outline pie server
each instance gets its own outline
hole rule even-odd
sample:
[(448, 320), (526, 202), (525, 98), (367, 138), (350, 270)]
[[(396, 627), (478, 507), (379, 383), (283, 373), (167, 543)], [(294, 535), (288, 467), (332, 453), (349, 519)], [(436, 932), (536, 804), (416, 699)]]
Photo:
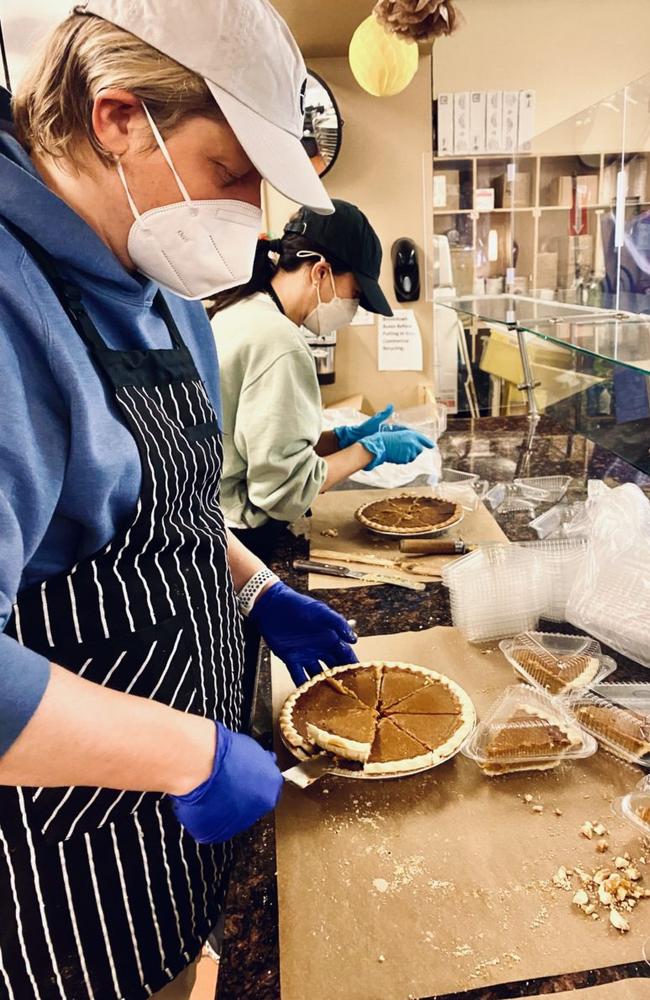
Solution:
[(286, 782), (293, 784), (302, 789), (306, 789), (324, 776), (329, 773), (335, 773), (335, 769), (331, 759), (326, 755), (318, 755), (312, 758), (290, 768), (282, 772), (282, 776)]
[(293, 561), (293, 568), (318, 574), (341, 577), (375, 583), (389, 584), (411, 590), (420, 591), (425, 591), (425, 584), (421, 582), (408, 580), (385, 573), (370, 573), (354, 570), (348, 567), (344, 567), (326, 563), (298, 559)]

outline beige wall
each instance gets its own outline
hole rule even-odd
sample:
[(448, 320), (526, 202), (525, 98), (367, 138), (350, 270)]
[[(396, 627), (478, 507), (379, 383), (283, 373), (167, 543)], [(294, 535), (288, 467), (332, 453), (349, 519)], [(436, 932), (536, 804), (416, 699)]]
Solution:
[(650, 72), (650, 3), (646, 0), (460, 0), (467, 23), (457, 34), (434, 45), (434, 94), (444, 91), (534, 88), (537, 92), (536, 131), (540, 133), (635, 79)]
[[(391, 303), (395, 306), (390, 263), (390, 249), (395, 239), (404, 235), (414, 239), (423, 257), (425, 214), (423, 202), (425, 179), (423, 157), (430, 159), (432, 145), (430, 88), (432, 83), (430, 58), (423, 58), (417, 76), (408, 89), (396, 97), (384, 99), (373, 98), (360, 89), (353, 78), (346, 57), (311, 59), (308, 64), (330, 84), (337, 98), (345, 124), (343, 146), (337, 163), (325, 179), (329, 193), (357, 204), (367, 214), (381, 239), (384, 250), (381, 284)], [(339, 332), (337, 348), (337, 376), (335, 385), (323, 388), (325, 403), (362, 391), (372, 408), (378, 409), (391, 400), (399, 407), (415, 402), (417, 384), (429, 380), (432, 311), (423, 294), (415, 309), (422, 333), (425, 352), (425, 373), (381, 373), (377, 371), (377, 327), (353, 327)], [(295, 206), (271, 192), (266, 192), (267, 224), (277, 233)], [(426, 171), (426, 183), (430, 185), (430, 177)]]

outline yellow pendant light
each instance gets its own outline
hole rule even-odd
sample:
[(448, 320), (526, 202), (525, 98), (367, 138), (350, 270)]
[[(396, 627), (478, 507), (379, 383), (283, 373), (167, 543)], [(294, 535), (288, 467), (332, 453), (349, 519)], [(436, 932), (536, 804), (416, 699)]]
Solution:
[(357, 28), (351, 40), (349, 48), (349, 61), (352, 72), (358, 84), (373, 96), (386, 97), (398, 94), (409, 85), (417, 71), (419, 59), (419, 51), (416, 43), (402, 40), (395, 35), (387, 33), (372, 13)]

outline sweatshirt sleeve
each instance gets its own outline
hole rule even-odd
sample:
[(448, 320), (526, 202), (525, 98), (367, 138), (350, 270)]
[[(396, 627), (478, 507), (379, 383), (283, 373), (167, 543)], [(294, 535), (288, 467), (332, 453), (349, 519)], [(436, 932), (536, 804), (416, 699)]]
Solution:
[(327, 476), (327, 464), (314, 450), (321, 433), (320, 400), (313, 363), (303, 350), (294, 350), (279, 356), (267, 370), (243, 388), (238, 404), (234, 432), (235, 446), (247, 464), (247, 490), (250, 503), (274, 519), (292, 521), (303, 515), (318, 494)]
[(47, 354), (47, 329), (31, 296), (27, 295), (17, 267), (10, 280), (0, 281), (0, 371), (2, 375), (2, 390), (0, 394), (0, 757), (7, 751), (29, 721), (41, 701), (50, 677), (50, 665), (48, 659), (23, 646), (4, 632), (21, 583), (23, 571), (44, 535), (54, 512), (63, 480), (67, 455), (67, 425), (65, 408), (49, 366)]

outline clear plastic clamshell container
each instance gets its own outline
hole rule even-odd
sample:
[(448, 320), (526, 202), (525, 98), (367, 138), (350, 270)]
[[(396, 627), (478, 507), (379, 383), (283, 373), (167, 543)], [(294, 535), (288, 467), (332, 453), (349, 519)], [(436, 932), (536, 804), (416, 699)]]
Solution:
[(644, 836), (650, 837), (650, 787), (646, 790), (639, 790), (614, 800), (612, 804), (612, 811), (622, 818)]
[(599, 683), (593, 686), (594, 693), (599, 696), (624, 708), (650, 715), (650, 683), (627, 681), (629, 682), (613, 682)]
[(460, 749), (463, 754), (477, 763), (484, 773), (490, 776), (532, 770), (548, 770), (556, 767), (565, 761), (587, 758), (597, 751), (597, 741), (578, 726), (575, 719), (563, 700), (554, 699), (537, 689), (525, 684), (509, 686), (494, 704), (486, 717), (477, 727)]
[(514, 483), (524, 497), (540, 502), (557, 503), (566, 493), (573, 477), (566, 475), (554, 475), (541, 477), (515, 478)]
[(616, 662), (610, 657), (603, 654), (599, 643), (587, 636), (546, 633), (529, 630), (499, 643), (501, 650), (518, 674), (524, 677), (527, 682), (553, 696), (557, 696), (590, 688), (612, 674), (616, 669)]
[(570, 708), (580, 725), (588, 732), (595, 737), (603, 748), (623, 760), (641, 767), (650, 768), (650, 715), (643, 712), (629, 710), (604, 699), (590, 692), (572, 695), (569, 699)]

